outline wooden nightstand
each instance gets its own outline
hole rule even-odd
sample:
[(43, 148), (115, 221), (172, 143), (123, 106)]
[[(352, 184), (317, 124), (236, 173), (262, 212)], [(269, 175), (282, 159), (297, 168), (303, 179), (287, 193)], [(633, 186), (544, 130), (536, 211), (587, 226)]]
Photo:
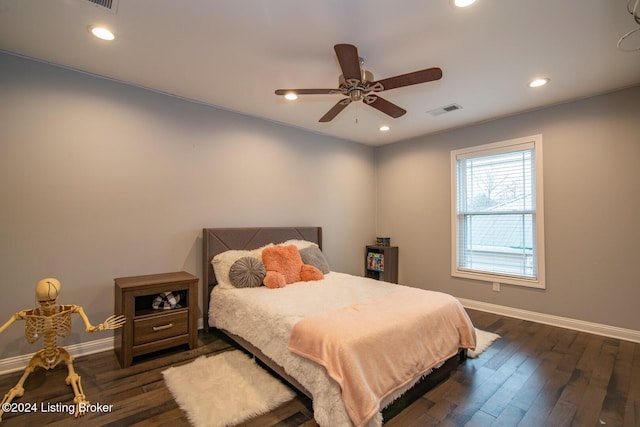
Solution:
[[(169, 273), (119, 278), (115, 278), (115, 314), (125, 314), (127, 323), (121, 328), (115, 330), (115, 352), (122, 367), (127, 367), (131, 365), (134, 357), (167, 348), (187, 343), (192, 350), (198, 345), (197, 330), (197, 301), (198, 277), (183, 271)], [(180, 308), (166, 309), (152, 309), (153, 300), (164, 291), (180, 295)]]

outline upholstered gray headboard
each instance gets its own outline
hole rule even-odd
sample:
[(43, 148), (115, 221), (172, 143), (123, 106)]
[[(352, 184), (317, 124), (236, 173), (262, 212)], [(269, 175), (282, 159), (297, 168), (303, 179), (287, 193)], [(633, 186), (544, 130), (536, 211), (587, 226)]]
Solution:
[(203, 300), (203, 313), (204, 327), (208, 332), (208, 318), (209, 300), (212, 288), (217, 284), (211, 261), (215, 255), (228, 250), (248, 250), (255, 249), (270, 243), (280, 243), (292, 239), (300, 239), (317, 243), (322, 249), (322, 228), (315, 226), (303, 226), (301, 227), (259, 227), (237, 228), (203, 228), (203, 280), (202, 284)]

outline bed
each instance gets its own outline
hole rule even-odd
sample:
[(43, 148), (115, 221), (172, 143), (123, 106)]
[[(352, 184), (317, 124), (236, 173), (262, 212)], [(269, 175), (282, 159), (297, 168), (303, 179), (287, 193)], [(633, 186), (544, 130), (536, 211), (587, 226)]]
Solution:
[[(322, 280), (294, 283), (278, 290), (264, 287), (238, 289), (228, 285), (226, 279), (218, 281), (211, 261), (232, 254), (237, 257), (271, 245), (292, 244), (301, 250), (308, 245), (322, 249), (322, 228), (297, 227), (203, 228), (203, 317), (205, 330), (214, 327), (226, 334), (240, 346), (252, 354), (311, 400), (316, 421), (322, 426), (380, 426), (383, 419), (380, 409), (385, 408), (385, 419), (446, 377), (466, 356), (466, 349), (475, 347), (475, 332), (463, 309), (453, 297), (328, 270)], [(423, 296), (433, 300), (442, 300), (455, 315), (433, 314), (433, 321), (440, 331), (429, 346), (421, 345), (415, 350), (430, 353), (420, 358), (421, 366), (408, 375), (403, 360), (412, 357), (407, 349), (400, 359), (395, 351), (386, 369), (368, 366), (370, 357), (353, 360), (333, 360), (332, 354), (345, 354), (350, 357), (359, 352), (344, 349), (328, 350), (309, 338), (316, 335), (308, 332), (317, 327), (326, 329), (322, 333), (348, 329), (340, 316), (369, 315), (369, 323), (376, 323), (378, 313), (395, 304), (400, 308)], [(397, 346), (390, 337), (382, 339), (377, 329), (397, 328), (389, 333), (397, 338), (413, 327), (417, 335), (424, 327), (405, 325), (398, 318), (411, 316), (395, 316), (393, 321), (381, 321), (372, 331), (372, 337), (364, 354), (388, 344)], [(386, 381), (396, 381), (390, 389), (386, 383), (383, 391), (371, 396), (347, 392), (354, 385), (363, 388), (359, 372), (368, 368), (380, 373), (369, 383), (365, 384), (367, 391)], [(426, 341), (403, 336), (408, 348)], [(418, 305), (416, 313), (423, 318), (427, 310)], [(336, 347), (342, 347), (342, 337), (338, 336)], [(408, 360), (405, 365), (415, 365), (415, 361)], [(358, 369), (348, 368), (357, 362)], [(295, 348), (294, 341), (304, 346)], [(402, 371), (396, 376), (396, 367)], [(320, 353), (309, 354), (319, 349)], [(216, 269), (221, 270), (218, 262)]]

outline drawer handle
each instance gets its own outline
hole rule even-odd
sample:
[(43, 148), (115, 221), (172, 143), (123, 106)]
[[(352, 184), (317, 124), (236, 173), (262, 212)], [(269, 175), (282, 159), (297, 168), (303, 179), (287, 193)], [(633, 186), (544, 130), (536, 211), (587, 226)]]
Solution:
[(160, 326), (156, 326), (152, 327), (153, 331), (155, 332), (164, 330), (169, 329), (173, 327), (173, 324), (171, 323), (168, 324)]

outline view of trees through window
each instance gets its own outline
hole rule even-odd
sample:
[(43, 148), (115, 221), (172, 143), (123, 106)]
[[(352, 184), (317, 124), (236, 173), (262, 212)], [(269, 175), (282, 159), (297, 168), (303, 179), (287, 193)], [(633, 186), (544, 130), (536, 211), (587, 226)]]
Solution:
[(467, 211), (497, 210), (502, 211), (532, 209), (532, 171), (531, 150), (515, 152), (468, 159), (464, 161), (465, 174), (467, 178), (464, 204), (468, 204)]

